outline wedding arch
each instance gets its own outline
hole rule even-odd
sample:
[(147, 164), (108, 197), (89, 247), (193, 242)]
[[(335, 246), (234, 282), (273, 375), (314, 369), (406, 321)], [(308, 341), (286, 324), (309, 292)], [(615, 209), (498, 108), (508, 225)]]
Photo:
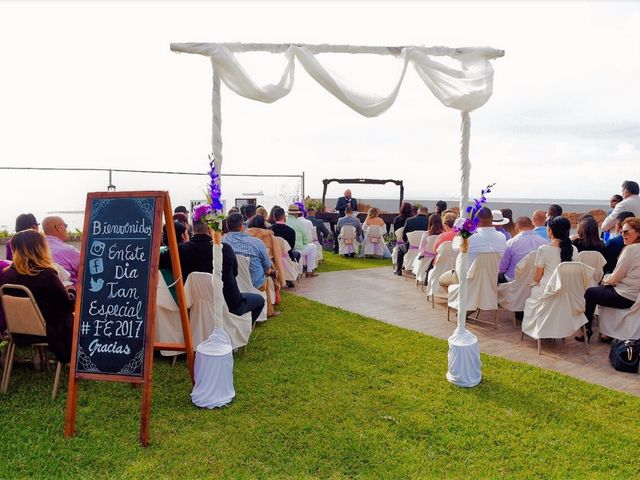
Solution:
[[(469, 195), (470, 163), (469, 159), (470, 113), (486, 103), (493, 93), (493, 69), (491, 60), (504, 56), (504, 51), (486, 47), (470, 47), (460, 48), (412, 46), (363, 46), (318, 44), (228, 43), (171, 43), (170, 48), (173, 52), (203, 55), (210, 58), (213, 72), (212, 103), (212, 161), (218, 176), (212, 177), (219, 187), (222, 164), (221, 105), (221, 81), (235, 93), (250, 99), (271, 104), (285, 96), (293, 89), (296, 60), (311, 77), (331, 94), (350, 108), (366, 117), (375, 117), (386, 111), (395, 101), (410, 63), (430, 91), (444, 106), (461, 111), (460, 170), (460, 213), (464, 213)], [(394, 88), (386, 96), (366, 94), (352, 88), (322, 65), (318, 57), (325, 53), (364, 54), (395, 56), (401, 63), (401, 72)], [(448, 380), (461, 386), (472, 386), (476, 379), (469, 379), (469, 370), (480, 369), (479, 350), (476, 337), (465, 329), (466, 311), (466, 254), (464, 254), (460, 276), (458, 327), (450, 340)], [(287, 62), (277, 83), (258, 85), (238, 62), (237, 55), (246, 52), (265, 52), (284, 55)], [(214, 282), (221, 295), (221, 247), (214, 247)]]

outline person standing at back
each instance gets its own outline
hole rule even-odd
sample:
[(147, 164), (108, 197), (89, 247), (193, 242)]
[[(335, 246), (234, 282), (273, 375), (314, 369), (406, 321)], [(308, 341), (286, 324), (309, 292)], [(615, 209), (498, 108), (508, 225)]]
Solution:
[[(347, 207), (351, 207), (352, 211), (357, 212), (358, 208), (356, 199), (352, 197), (352, 193), (350, 189), (346, 189), (343, 197), (339, 197), (335, 208), (338, 213), (338, 220), (345, 216), (345, 211)], [(338, 242), (338, 233), (337, 229), (334, 229), (334, 253), (338, 253), (339, 249)]]
[(616, 225), (617, 215), (628, 210), (633, 213), (635, 217), (640, 217), (640, 195), (639, 197), (640, 188), (637, 182), (628, 180), (623, 182), (622, 187), (622, 194), (623, 200), (615, 205), (612, 211), (602, 223), (601, 228), (604, 231), (612, 230)]

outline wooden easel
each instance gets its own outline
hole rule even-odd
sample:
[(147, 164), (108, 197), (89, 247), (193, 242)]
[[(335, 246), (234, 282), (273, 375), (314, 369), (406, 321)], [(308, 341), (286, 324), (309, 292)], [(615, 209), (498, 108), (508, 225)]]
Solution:
[[(135, 386), (142, 385), (140, 432), (140, 442), (144, 447), (148, 446), (150, 423), (151, 388), (152, 377), (153, 355), (155, 349), (185, 351), (187, 356), (187, 363), (192, 383), (194, 379), (194, 352), (186, 302), (170, 199), (167, 191), (138, 191), (134, 192), (101, 192), (89, 193), (87, 197), (82, 244), (73, 332), (73, 338), (64, 437), (71, 437), (75, 435), (79, 380), (99, 380), (131, 383)], [(88, 286), (87, 279), (93, 281), (92, 274), (85, 271), (90, 233), (90, 219), (92, 215), (92, 202), (112, 199), (154, 199), (153, 225), (149, 255), (147, 260), (150, 264), (147, 287), (145, 326), (144, 331), (143, 365), (141, 374), (135, 375), (104, 373), (97, 371), (78, 371), (79, 332), (83, 316), (83, 288)], [(162, 220), (164, 215), (173, 273), (177, 280), (175, 284), (184, 340), (184, 344), (154, 343), (156, 295)], [(91, 283), (90, 292), (97, 288)]]

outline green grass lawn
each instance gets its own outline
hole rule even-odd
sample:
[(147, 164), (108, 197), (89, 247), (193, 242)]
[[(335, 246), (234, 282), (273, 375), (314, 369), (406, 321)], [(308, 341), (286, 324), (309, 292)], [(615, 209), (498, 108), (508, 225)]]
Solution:
[(341, 256), (325, 250), (323, 253), (324, 259), (318, 268), (318, 272), (329, 272), (334, 271), (373, 268), (385, 266), (391, 267), (391, 259), (361, 258), (349, 258)]
[(249, 478), (489, 478), (510, 477), (585, 478), (630, 478), (638, 474), (640, 463), (638, 452), (640, 399), (527, 365), (483, 355), (483, 382), (473, 389), (459, 389), (444, 379), (447, 366), (447, 343), (285, 293), (281, 316), (257, 328), (246, 354), (235, 361), (236, 398), (228, 408), (210, 411), (194, 408), (189, 399), (190, 385), (183, 361), (173, 368), (164, 359), (155, 362), (150, 447), (145, 450), (138, 445), (138, 417), (140, 392), (123, 383), (81, 382), (76, 438), (63, 439), (66, 392), (63, 387), (57, 401), (49, 400), (53, 374), (35, 373), (28, 365), (15, 368), (8, 396), (0, 397), (0, 419), (3, 431), (0, 447), (0, 477), (96, 477), (161, 478), (196, 477), (240, 479)]

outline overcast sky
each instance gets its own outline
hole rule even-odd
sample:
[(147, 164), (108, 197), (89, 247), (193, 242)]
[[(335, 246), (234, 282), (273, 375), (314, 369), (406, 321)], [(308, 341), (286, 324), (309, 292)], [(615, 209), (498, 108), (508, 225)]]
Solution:
[[(205, 57), (171, 53), (170, 42), (209, 41), (336, 43), (364, 45), (489, 46), (507, 51), (505, 57), (495, 60), (494, 97), (471, 116), (472, 195), (488, 182), (497, 182), (496, 198), (607, 199), (625, 178), (640, 180), (640, 2), (366, 2), (62, 2), (0, 2), (0, 165), (125, 168), (192, 171), (206, 171), (210, 140), (211, 67)], [(224, 173), (306, 174), (306, 193), (319, 198), (324, 177), (403, 178), (408, 198), (455, 197), (459, 190), (459, 113), (440, 104), (410, 68), (395, 105), (378, 118), (363, 118), (332, 97), (298, 68), (292, 93), (275, 104), (262, 104), (239, 97), (223, 86)], [(17, 213), (82, 209), (87, 191), (105, 190), (107, 174), (41, 174), (2, 171), (0, 225), (12, 226)], [(356, 85), (385, 95), (398, 76), (398, 64), (394, 58), (327, 56), (321, 61)], [(207, 178), (148, 176), (115, 174), (117, 189), (170, 189), (174, 205), (200, 196)], [(275, 82), (284, 62), (278, 55), (244, 55), (241, 62), (262, 83)], [(397, 189), (387, 187), (375, 190), (354, 189), (354, 196), (395, 197)], [(259, 191), (265, 184), (248, 181), (240, 185), (229, 182), (225, 190)], [(336, 196), (345, 188), (334, 184), (328, 195)]]

